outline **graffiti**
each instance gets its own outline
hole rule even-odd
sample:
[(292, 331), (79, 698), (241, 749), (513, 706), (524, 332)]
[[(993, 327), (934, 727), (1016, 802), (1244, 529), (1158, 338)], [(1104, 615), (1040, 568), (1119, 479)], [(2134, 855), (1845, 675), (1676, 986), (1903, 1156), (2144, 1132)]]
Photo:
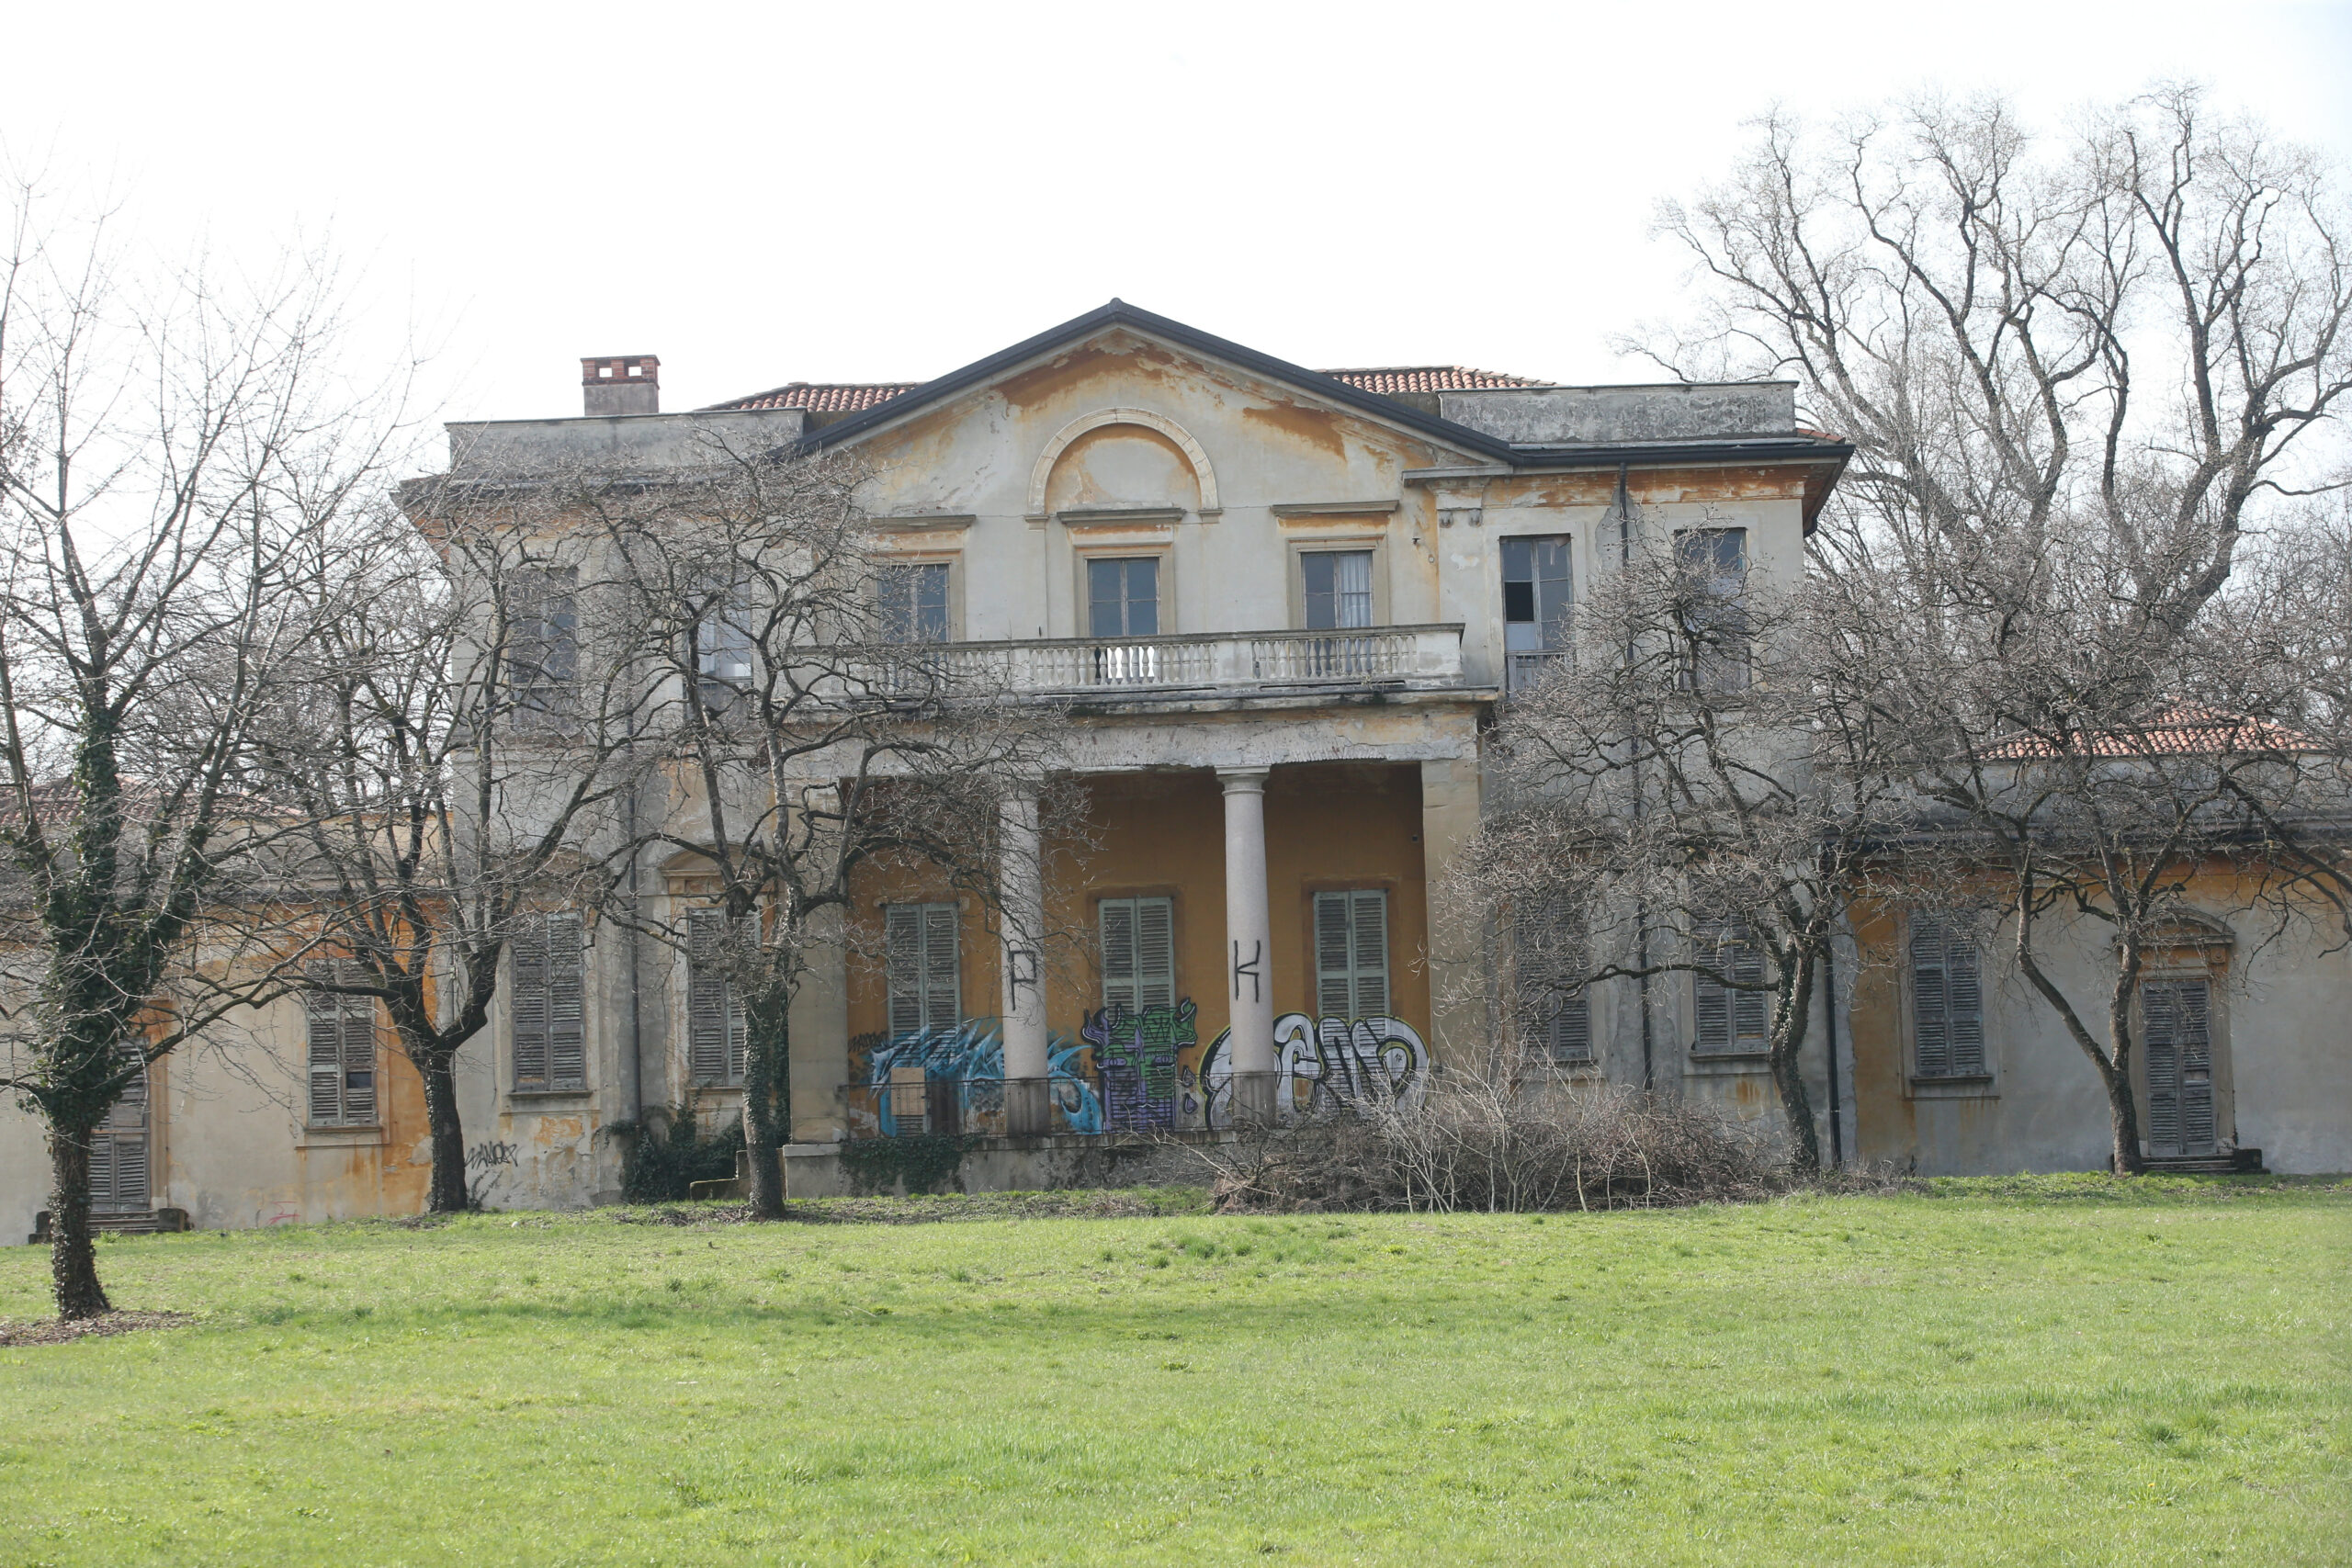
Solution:
[[(848, 1111), (858, 1133), (888, 1137), (909, 1130), (899, 1096), (890, 1090), (894, 1070), (920, 1067), (924, 1077), (923, 1114), (927, 1122), (932, 1117), (930, 1085), (940, 1084), (944, 1109), (951, 1109), (956, 1126), (923, 1129), (968, 1133), (1001, 1130), (1003, 1059), (999, 1020), (973, 1019), (953, 1027), (895, 1038), (880, 1035), (862, 1037), (852, 1044), (852, 1079), (870, 1092), (854, 1100)], [(1087, 1046), (1053, 1033), (1047, 1041), (1048, 1104), (1059, 1132), (1095, 1133), (1102, 1131), (1102, 1103), (1087, 1078), (1083, 1058)]]
[(1035, 950), (1021, 948), (1007, 948), (1009, 985), (1013, 1004), (1017, 1009), (1021, 990), (1025, 987), (1034, 989), (1037, 987), (1039, 956)]
[[(1429, 1068), (1427, 1047), (1418, 1032), (1401, 1020), (1384, 1016), (1350, 1020), (1334, 1016), (1315, 1020), (1303, 1013), (1285, 1013), (1275, 1020), (1275, 1110), (1283, 1122), (1321, 1112), (1347, 1110), (1360, 1113), (1416, 1105), (1426, 1089)], [(1220, 1033), (1204, 1055), (1199, 1077), (1202, 1100), (1201, 1125), (1218, 1130), (1231, 1126), (1231, 1054), (1229, 1031)]]
[(1240, 957), (1238, 938), (1232, 942), (1234, 959), (1232, 969), (1233, 999), (1239, 1000), (1241, 980), (1246, 977), (1250, 981), (1252, 1002), (1260, 999), (1260, 969), (1262, 959), (1262, 942), (1253, 942), (1251, 956), (1246, 962)]
[(490, 1142), (475, 1145), (467, 1154), (466, 1164), (469, 1168), (484, 1168), (495, 1167), (514, 1167), (518, 1165), (519, 1148), (517, 1145), (503, 1142)]
[(1093, 1046), (1095, 1065), (1101, 1080), (1104, 1130), (1110, 1131), (1162, 1131), (1176, 1127), (1180, 1111), (1180, 1079), (1194, 1076), (1180, 1069), (1179, 1055), (1197, 1044), (1195, 1003), (1185, 998), (1173, 1006), (1155, 1006), (1133, 1014), (1121, 1003), (1087, 1016), (1080, 1029), (1080, 1037)]

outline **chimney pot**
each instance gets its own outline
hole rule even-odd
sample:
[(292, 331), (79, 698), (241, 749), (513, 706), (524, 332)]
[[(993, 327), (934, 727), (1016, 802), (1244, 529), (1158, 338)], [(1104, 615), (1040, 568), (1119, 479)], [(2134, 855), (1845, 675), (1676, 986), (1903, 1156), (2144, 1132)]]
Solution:
[(658, 355), (643, 355), (582, 357), (583, 413), (588, 416), (659, 413)]

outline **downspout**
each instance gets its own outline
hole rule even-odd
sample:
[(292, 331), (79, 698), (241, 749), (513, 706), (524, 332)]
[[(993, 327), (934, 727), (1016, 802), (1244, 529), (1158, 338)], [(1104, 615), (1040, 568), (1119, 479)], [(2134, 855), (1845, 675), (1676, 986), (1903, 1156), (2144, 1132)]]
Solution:
[(632, 708), (628, 721), (632, 772), (624, 796), (624, 821), (628, 857), (626, 879), (630, 916), (626, 923), (626, 953), (628, 969), (628, 1059), (624, 1077), (628, 1097), (624, 1120), (639, 1127), (638, 1135), (642, 1139), (643, 1095), (639, 922), (642, 915), (639, 887), (640, 848), (638, 844), (639, 783), (635, 759), (636, 715)]
[[(1645, 1092), (1655, 1088), (1654, 1054), (1654, 1032), (1648, 969), (1645, 907), (1636, 899), (1636, 955), (1642, 1058), (1642, 1085)], [(1621, 570), (1631, 570), (1631, 524), (1627, 463), (1620, 462), (1614, 496), (1620, 520)], [(1638, 765), (1638, 744), (1629, 736), (1629, 743), (1634, 744), (1633, 811), (1637, 821), (1642, 813), (1642, 788)], [(1625, 651), (1626, 668), (1631, 671), (1636, 653), (1630, 637)]]
[(1835, 963), (1835, 934), (1825, 947), (1824, 968), (1826, 986), (1825, 1009), (1827, 1040), (1828, 1131), (1831, 1150), (1830, 1162), (1832, 1169), (1843, 1168), (1841, 1097), (1838, 1066), (1838, 1015), (1839, 1011)]

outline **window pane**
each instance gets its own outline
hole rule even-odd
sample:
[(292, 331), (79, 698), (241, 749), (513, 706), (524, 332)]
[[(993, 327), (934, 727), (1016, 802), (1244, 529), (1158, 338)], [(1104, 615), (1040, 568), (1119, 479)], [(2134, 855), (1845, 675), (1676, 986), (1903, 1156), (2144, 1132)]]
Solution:
[(1157, 558), (1141, 558), (1125, 562), (1127, 615), (1126, 635), (1136, 637), (1157, 636), (1159, 629), (1157, 612)]
[(1089, 635), (1100, 637), (1115, 637), (1124, 634), (1122, 563), (1116, 560), (1094, 559), (1088, 562), (1090, 610)]
[(1334, 558), (1337, 581), (1337, 626), (1343, 627), (1368, 627), (1373, 625), (1371, 572), (1372, 554), (1365, 552), (1336, 552)]
[(1504, 581), (1507, 584), (1532, 582), (1534, 576), (1532, 541), (1524, 537), (1506, 537), (1501, 542), (1501, 555)]
[(1305, 593), (1306, 626), (1309, 629), (1329, 629), (1337, 626), (1333, 557), (1329, 553), (1308, 553), (1302, 557)]

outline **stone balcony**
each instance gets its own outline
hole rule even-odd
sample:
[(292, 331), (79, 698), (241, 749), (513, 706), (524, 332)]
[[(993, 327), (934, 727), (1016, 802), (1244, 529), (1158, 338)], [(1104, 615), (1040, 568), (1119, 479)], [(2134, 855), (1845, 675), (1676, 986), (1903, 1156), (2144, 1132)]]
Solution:
[(1461, 623), (1323, 631), (1267, 631), (1118, 638), (1065, 638), (944, 644), (922, 658), (954, 687), (1023, 695), (1168, 698), (1356, 692), (1442, 692), (1464, 688)]

